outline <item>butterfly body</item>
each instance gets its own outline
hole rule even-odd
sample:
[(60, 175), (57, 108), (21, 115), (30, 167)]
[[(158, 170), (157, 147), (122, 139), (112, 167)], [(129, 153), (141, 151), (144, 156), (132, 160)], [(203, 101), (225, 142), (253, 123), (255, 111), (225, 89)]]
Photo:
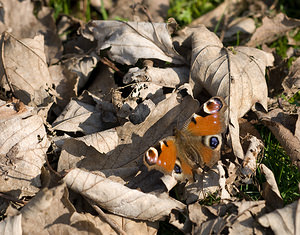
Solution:
[(193, 170), (199, 168), (203, 169), (212, 167), (218, 160), (220, 156), (220, 150), (222, 142), (222, 138), (221, 133), (225, 131), (224, 112), (227, 106), (221, 97), (213, 97), (202, 105), (198, 114), (194, 114), (187, 122), (182, 129), (174, 129), (174, 136), (167, 137), (154, 146), (149, 148), (145, 154), (144, 162), (148, 169), (155, 169), (167, 174), (174, 174), (178, 180), (188, 179), (191, 180), (193, 177)]

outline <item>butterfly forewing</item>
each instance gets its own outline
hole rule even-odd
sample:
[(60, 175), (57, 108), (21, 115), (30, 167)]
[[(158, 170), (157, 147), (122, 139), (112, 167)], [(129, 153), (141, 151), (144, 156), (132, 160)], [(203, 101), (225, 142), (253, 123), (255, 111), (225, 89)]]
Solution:
[(173, 138), (169, 138), (167, 139), (159, 142), (159, 144), (153, 147), (149, 148), (145, 155), (144, 160), (145, 164), (150, 168), (152, 168), (171, 174), (174, 168), (176, 159), (176, 146)]
[(222, 98), (220, 97), (214, 97), (202, 105), (200, 109), (199, 114), (194, 114), (186, 128), (194, 135), (197, 136), (202, 136), (218, 134), (223, 132), (225, 127), (224, 124), (224, 110), (226, 106)]

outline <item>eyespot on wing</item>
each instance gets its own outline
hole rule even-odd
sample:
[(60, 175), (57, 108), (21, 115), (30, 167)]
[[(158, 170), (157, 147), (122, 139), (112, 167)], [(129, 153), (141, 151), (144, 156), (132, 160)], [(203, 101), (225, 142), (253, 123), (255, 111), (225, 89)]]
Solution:
[(176, 152), (176, 147), (175, 143), (173, 139), (169, 139), (169, 140), (160, 141), (159, 144), (154, 147), (150, 147), (145, 154), (144, 158), (144, 162), (146, 166), (150, 169), (156, 169), (165, 173), (171, 174), (174, 168), (175, 164), (177, 151)]

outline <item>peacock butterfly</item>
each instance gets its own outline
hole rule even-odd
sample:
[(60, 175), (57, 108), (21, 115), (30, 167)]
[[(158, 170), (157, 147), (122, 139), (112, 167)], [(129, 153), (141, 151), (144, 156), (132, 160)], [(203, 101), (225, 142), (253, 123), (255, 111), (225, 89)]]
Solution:
[(179, 180), (185, 180), (183, 179), (193, 180), (193, 170), (201, 168), (202, 169), (210, 168), (220, 159), (220, 151), (222, 143), (222, 138), (221, 134), (225, 131), (226, 127), (225, 122), (224, 113), (227, 107), (223, 99), (223, 98), (215, 96), (210, 99), (201, 106), (199, 111), (190, 118), (181, 130), (177, 129), (174, 130), (174, 136), (167, 137), (154, 146), (149, 148), (144, 155), (144, 163), (148, 169), (155, 169), (167, 174), (174, 174), (175, 178)]

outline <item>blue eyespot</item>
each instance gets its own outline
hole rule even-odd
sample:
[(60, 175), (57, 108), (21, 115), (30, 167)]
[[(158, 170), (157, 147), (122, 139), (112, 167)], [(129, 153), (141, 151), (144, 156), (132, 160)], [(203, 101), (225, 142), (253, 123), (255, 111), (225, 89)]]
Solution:
[(182, 170), (180, 166), (176, 164), (175, 164), (174, 168), (174, 172), (177, 174), (183, 173), (182, 172)]
[(211, 137), (209, 141), (209, 144), (212, 149), (214, 149), (218, 147), (219, 143), (219, 141), (217, 137)]

